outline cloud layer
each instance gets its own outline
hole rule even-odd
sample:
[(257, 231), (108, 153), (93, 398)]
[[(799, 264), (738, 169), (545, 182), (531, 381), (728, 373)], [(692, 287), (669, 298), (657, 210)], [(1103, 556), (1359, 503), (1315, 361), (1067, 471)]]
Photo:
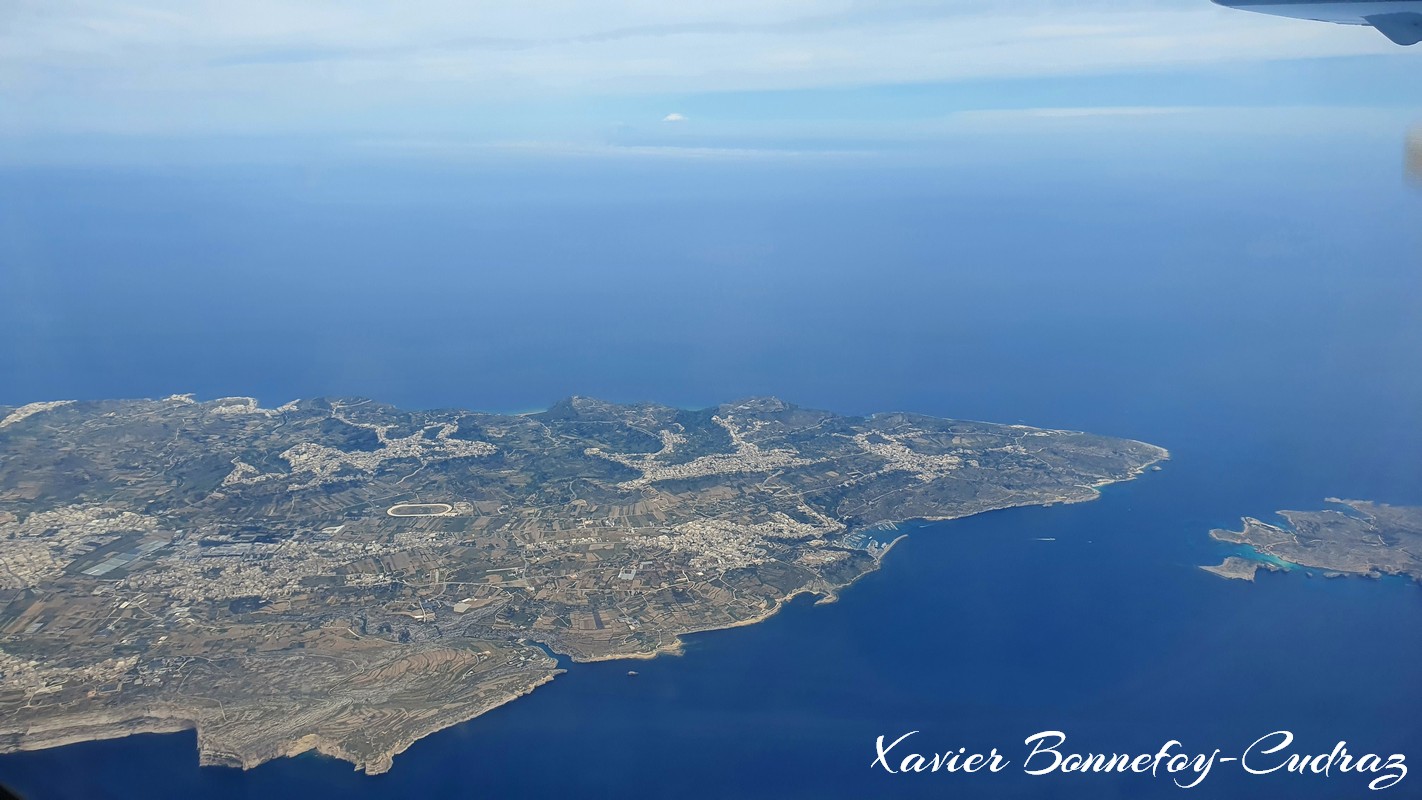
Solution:
[(1047, 0), (927, 2), (922, 0), (677, 0), (475, 2), (444, 0), (416, 3), (177, 0), (11, 0), (0, 13), (0, 119), (0, 132), (18, 136), (59, 132), (153, 134), (486, 130), (525, 135), (561, 124), (556, 109), (573, 104), (621, 104), (640, 96), (684, 97), (702, 93), (813, 89), (1011, 77), (1084, 75), (1308, 57), (1388, 53), (1392, 47), (1372, 31), (1269, 18), (1222, 9), (1202, 0), (1120, 2)]

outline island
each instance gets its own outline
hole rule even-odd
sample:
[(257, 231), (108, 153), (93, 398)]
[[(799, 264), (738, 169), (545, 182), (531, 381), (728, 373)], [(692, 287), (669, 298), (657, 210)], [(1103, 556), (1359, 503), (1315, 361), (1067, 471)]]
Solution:
[(1271, 562), (1237, 556), (1227, 556), (1221, 564), (1209, 566), (1200, 566), (1201, 569), (1223, 578), (1254, 581), (1258, 570), (1277, 571), (1283, 568)]
[(880, 563), (903, 520), (949, 520), (1000, 508), (1091, 501), (1106, 484), (1136, 477), (1169, 454), (1155, 445), (1079, 432), (942, 419), (902, 412), (848, 418), (763, 397), (694, 411), (649, 404), (621, 405), (575, 396), (539, 413), (504, 415), (455, 410), (409, 411), (365, 399), (314, 399), (267, 409), (251, 398), (197, 399), (178, 394), (159, 400), (55, 401), (0, 408), (0, 753), (145, 732), (196, 729), (201, 763), (248, 767), (313, 749), (377, 774), (418, 738), (469, 719), (531, 691), (573, 663), (677, 653), (687, 633), (753, 624), (803, 593), (825, 602)]
[(1328, 577), (1403, 575), (1422, 583), (1422, 507), (1395, 506), (1367, 501), (1326, 498), (1339, 509), (1311, 511), (1278, 511), (1287, 524), (1275, 525), (1245, 516), (1241, 531), (1212, 530), (1210, 536), (1219, 541), (1248, 546), (1262, 559), (1229, 555), (1221, 565), (1200, 567), (1224, 578), (1253, 580), (1258, 568), (1277, 570), (1295, 566), (1319, 569)]

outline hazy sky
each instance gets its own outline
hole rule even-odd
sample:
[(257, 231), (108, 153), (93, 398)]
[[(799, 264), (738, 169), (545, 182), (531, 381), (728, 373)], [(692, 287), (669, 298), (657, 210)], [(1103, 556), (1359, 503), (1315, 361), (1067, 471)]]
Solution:
[(348, 147), (398, 150), (488, 148), (587, 153), (714, 155), (862, 151), (1031, 125), (1081, 129), (1101, 120), (1195, 130), (1257, 124), (1263, 132), (1401, 123), (1422, 103), (1417, 56), (1367, 29), (1274, 18), (1224, 9), (1203, 0), (1016, 0), (776, 0), (534, 0), (498, 3), (458, 0), (407, 3), (184, 0), (11, 0), (0, 5), (0, 131), (13, 162), (62, 148), (58, 143), (235, 137), (316, 138)]

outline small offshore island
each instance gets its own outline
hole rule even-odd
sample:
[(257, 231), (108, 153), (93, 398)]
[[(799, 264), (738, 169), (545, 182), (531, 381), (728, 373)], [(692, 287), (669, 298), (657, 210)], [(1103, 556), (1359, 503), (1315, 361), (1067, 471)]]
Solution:
[(826, 599), (878, 565), (887, 548), (871, 531), (910, 519), (953, 519), (996, 509), (1092, 500), (1101, 486), (1134, 478), (1169, 454), (1155, 445), (1082, 433), (940, 419), (903, 413), (848, 418), (763, 398), (698, 411), (570, 398), (539, 414), (497, 415), (456, 410), (406, 411), (367, 400), (307, 400), (267, 409), (248, 397), (201, 402), (181, 394), (161, 400), (34, 403), (0, 412), (0, 753), (89, 740), (197, 728), (200, 763), (248, 767), (313, 749), (378, 774), (415, 740), (526, 694), (561, 672), (550, 651), (584, 662), (678, 652), (682, 634), (755, 623), (803, 592)]
[(1320, 569), (1329, 577), (1351, 575), (1377, 578), (1386, 575), (1405, 575), (1422, 583), (1422, 507), (1393, 506), (1366, 501), (1329, 498), (1325, 500), (1347, 510), (1285, 511), (1276, 512), (1288, 522), (1285, 526), (1273, 525), (1245, 516), (1242, 531), (1215, 530), (1209, 535), (1216, 540), (1248, 546), (1261, 555), (1279, 562), (1234, 556), (1227, 557), (1220, 565), (1200, 567), (1224, 578), (1254, 580), (1258, 568), (1276, 571), (1291, 565)]

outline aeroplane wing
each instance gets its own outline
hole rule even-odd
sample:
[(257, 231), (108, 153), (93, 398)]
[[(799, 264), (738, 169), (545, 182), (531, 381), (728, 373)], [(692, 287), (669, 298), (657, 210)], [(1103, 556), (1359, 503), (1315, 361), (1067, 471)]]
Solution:
[(1410, 45), (1422, 42), (1422, 13), (1412, 12), (1375, 14), (1363, 18), (1392, 41), (1400, 45)]
[(1281, 16), (1346, 24), (1372, 26), (1392, 41), (1400, 45), (1410, 45), (1422, 42), (1422, 0), (1212, 0), (1218, 4), (1227, 7)]

